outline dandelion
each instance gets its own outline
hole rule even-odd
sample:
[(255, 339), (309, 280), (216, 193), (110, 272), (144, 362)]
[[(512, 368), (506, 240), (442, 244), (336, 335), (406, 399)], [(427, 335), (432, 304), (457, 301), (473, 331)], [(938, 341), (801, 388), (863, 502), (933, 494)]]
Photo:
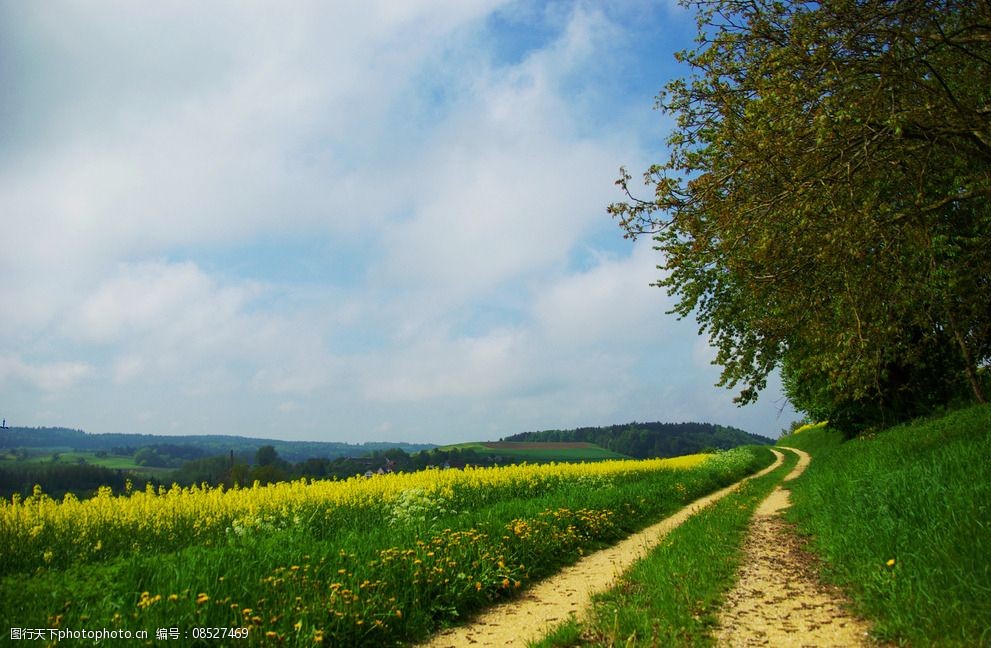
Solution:
[(199, 593), (196, 600), (197, 605), (201, 605), (204, 604), (210, 600), (210, 597), (205, 593)]
[(146, 591), (141, 593), (140, 598), (137, 604), (139, 609), (145, 609), (156, 603), (161, 600), (162, 596), (160, 595), (151, 596), (149, 592)]
[(886, 562), (886, 566), (890, 568), (894, 567), (896, 563), (896, 561), (893, 557)]

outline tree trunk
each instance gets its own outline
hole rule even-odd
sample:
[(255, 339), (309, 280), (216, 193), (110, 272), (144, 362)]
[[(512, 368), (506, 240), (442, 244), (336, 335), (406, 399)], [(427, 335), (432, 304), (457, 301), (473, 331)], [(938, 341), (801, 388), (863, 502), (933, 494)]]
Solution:
[(976, 365), (973, 361), (972, 356), (964, 338), (957, 325), (952, 313), (947, 309), (948, 318), (954, 337), (958, 344), (964, 361), (965, 372), (977, 403), (984, 404), (987, 402), (976, 369)]

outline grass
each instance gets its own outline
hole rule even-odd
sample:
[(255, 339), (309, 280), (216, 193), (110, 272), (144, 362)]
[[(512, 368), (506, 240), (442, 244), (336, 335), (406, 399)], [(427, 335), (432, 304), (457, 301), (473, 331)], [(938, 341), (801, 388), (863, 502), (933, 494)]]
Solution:
[(27, 457), (19, 461), (11, 451), (0, 451), (0, 467), (15, 468), (19, 466), (46, 464), (52, 463), (53, 454), (58, 456), (58, 461), (54, 463), (66, 464), (84, 463), (105, 468), (152, 474), (170, 472), (174, 470), (169, 468), (159, 468), (142, 466), (134, 462), (133, 456), (127, 455), (110, 455), (98, 456), (96, 452), (71, 450), (62, 451), (42, 450), (32, 449)]
[(508, 442), (493, 443), (477, 442), (470, 442), (440, 447), (440, 450), (450, 451), (456, 449), (474, 451), (479, 457), (500, 457), (507, 462), (518, 462), (525, 461), (537, 463), (595, 461), (626, 458), (626, 456), (606, 449), (592, 443)]
[(707, 646), (713, 643), (711, 633), (722, 598), (731, 586), (741, 560), (741, 545), (751, 517), (756, 507), (798, 461), (794, 453), (786, 453), (785, 464), (767, 475), (747, 481), (741, 488), (707, 507), (670, 532), (652, 552), (622, 575), (615, 587), (594, 597), (592, 608), (582, 620), (571, 619), (557, 627), (536, 645), (541, 648), (587, 646), (645, 645), (654, 646)]
[[(191, 505), (202, 525), (221, 525), (195, 542), (179, 537), (133, 551), (145, 532), (111, 516), (106, 524), (87, 527), (81, 517), (75, 526), (81, 560), (53, 555), (67, 550), (50, 542), (25, 553), (0, 581), (0, 617), (19, 627), (120, 628), (135, 630), (178, 627), (250, 627), (249, 645), (279, 641), (289, 645), (380, 645), (414, 641), (498, 599), (512, 596), (527, 584), (600, 547), (667, 515), (692, 499), (734, 481), (770, 462), (769, 449), (731, 451), (691, 469), (668, 469), (613, 475), (598, 471), (604, 463), (578, 467), (518, 467), (471, 472), (439, 471), (424, 477), (484, 480), (491, 473), (520, 475), (521, 482), (472, 489), (469, 484), (430, 492), (410, 487), (388, 501), (372, 497), (340, 512), (321, 510), (319, 500), (295, 506), (290, 498), (280, 505), (278, 489), (258, 488), (244, 501), (251, 506), (274, 505), (257, 513), (261, 523), (242, 533), (236, 522), (218, 521), (208, 502), (222, 499), (223, 493), (189, 494)], [(30, 518), (32, 507), (49, 511), (53, 505), (39, 501), (5, 505), (13, 520)], [(22, 524), (27, 545), (51, 531), (32, 522)], [(540, 482), (540, 474), (555, 471), (573, 476)], [(111, 498), (97, 499), (89, 507), (113, 509)], [(392, 482), (385, 477), (355, 483), (371, 487)], [(153, 497), (135, 498), (135, 506), (153, 507)], [(173, 529), (195, 533), (196, 528), (176, 524)]]
[(846, 589), (860, 613), (874, 622), (874, 632), (881, 640), (917, 646), (968, 646), (991, 645), (991, 406), (978, 406), (845, 442), (838, 432), (827, 429), (811, 430), (782, 439), (779, 444), (802, 448), (814, 456), (809, 469), (792, 485), (793, 506), (787, 514), (810, 539), (810, 548), (824, 560), (824, 577)]

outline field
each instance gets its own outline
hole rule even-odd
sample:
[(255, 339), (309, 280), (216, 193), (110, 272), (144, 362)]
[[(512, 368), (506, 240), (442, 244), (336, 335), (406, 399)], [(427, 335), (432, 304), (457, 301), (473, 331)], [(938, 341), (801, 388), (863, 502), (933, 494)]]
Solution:
[(27, 449), (28, 455), (20, 461), (11, 451), (0, 451), (0, 466), (13, 467), (32, 464), (51, 463), (53, 455), (57, 455), (59, 463), (69, 464), (76, 463), (83, 463), (113, 469), (137, 471), (144, 473), (167, 472), (169, 469), (159, 469), (137, 465), (131, 455), (99, 454), (95, 452), (44, 448), (46, 449)]
[(626, 456), (608, 450), (592, 443), (580, 442), (475, 442), (444, 446), (439, 449), (449, 451), (455, 449), (472, 451), (480, 457), (502, 458), (505, 462), (518, 462), (527, 461), (533, 463), (591, 461), (598, 461), (612, 459), (622, 459)]
[[(133, 631), (214, 627), (248, 633), (248, 645), (384, 645), (416, 642), (498, 600), (514, 597), (529, 585), (588, 553), (670, 514), (685, 503), (771, 463), (769, 449), (750, 447), (717, 454), (658, 460), (512, 466), (447, 470), (227, 490), (206, 488), (138, 489), (116, 495), (106, 489), (90, 500), (54, 500), (41, 493), (0, 503), (0, 616), (11, 626), (34, 628), (101, 628)], [(786, 513), (820, 559), (823, 577), (842, 586), (879, 640), (905, 645), (991, 645), (991, 508), (991, 407), (983, 405), (848, 441), (826, 426), (809, 426), (779, 442), (812, 453), (812, 466), (791, 485), (794, 506)], [(712, 623), (739, 561), (739, 544), (755, 506), (789, 464), (689, 519), (602, 597), (584, 624), (566, 623), (548, 638), (546, 645), (567, 646), (659, 641), (671, 645), (712, 645)]]
[(332, 482), (298, 482), (244, 489), (146, 489), (118, 495), (105, 491), (94, 499), (53, 501), (42, 494), (0, 505), (0, 542), (6, 548), (0, 560), (0, 617), (19, 627), (104, 628), (134, 631), (194, 627), (248, 628), (251, 644), (277, 639), (291, 645), (370, 645), (417, 640), (492, 601), (515, 595), (532, 581), (679, 508), (688, 501), (750, 473), (772, 460), (768, 449), (747, 449), (667, 460), (623, 461), (420, 472)]

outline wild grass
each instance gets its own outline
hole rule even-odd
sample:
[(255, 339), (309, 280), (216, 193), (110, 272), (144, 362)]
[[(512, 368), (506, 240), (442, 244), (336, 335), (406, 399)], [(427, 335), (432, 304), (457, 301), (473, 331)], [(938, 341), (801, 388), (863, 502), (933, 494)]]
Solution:
[(811, 547), (824, 560), (826, 578), (846, 588), (860, 613), (874, 621), (874, 633), (882, 640), (912, 645), (965, 646), (991, 645), (991, 406), (979, 406), (950, 413), (944, 417), (892, 428), (880, 433), (843, 442), (841, 434), (825, 428), (787, 437), (778, 443), (804, 449), (814, 456), (810, 467), (792, 487), (794, 505), (787, 514), (810, 539)]
[[(7, 520), (4, 539), (21, 538), (32, 547), (6, 563), (7, 575), (0, 579), (0, 618), (19, 627), (124, 628), (134, 630), (204, 627), (250, 628), (249, 645), (278, 641), (290, 645), (385, 645), (417, 640), (496, 600), (514, 595), (532, 581), (679, 508), (692, 499), (738, 479), (771, 461), (768, 449), (729, 451), (707, 461), (685, 460), (664, 465), (627, 462), (612, 472), (603, 462), (581, 466), (537, 466), (469, 471), (435, 471), (417, 481), (397, 476), (394, 482), (377, 477), (348, 487), (374, 491), (359, 499), (308, 498), (306, 488), (320, 489), (320, 484), (244, 489), (248, 493), (201, 491), (121, 497), (106, 495), (87, 508), (73, 502), (8, 502), (0, 518)], [(130, 506), (139, 506), (154, 523), (141, 523), (141, 516), (118, 516)], [(178, 537), (155, 534), (154, 524), (167, 525)], [(67, 548), (39, 542), (38, 537), (65, 541)], [(74, 524), (80, 540), (68, 535)], [(44, 527), (60, 524), (58, 534)]]
[(615, 587), (594, 597), (593, 606), (582, 620), (572, 619), (557, 628), (536, 645), (543, 648), (581, 646), (708, 646), (713, 644), (712, 631), (722, 598), (731, 586), (742, 557), (740, 548), (754, 510), (796, 463), (798, 457), (787, 451), (784, 464), (767, 475), (749, 480), (737, 490), (705, 508), (671, 531), (651, 553), (622, 575)]

